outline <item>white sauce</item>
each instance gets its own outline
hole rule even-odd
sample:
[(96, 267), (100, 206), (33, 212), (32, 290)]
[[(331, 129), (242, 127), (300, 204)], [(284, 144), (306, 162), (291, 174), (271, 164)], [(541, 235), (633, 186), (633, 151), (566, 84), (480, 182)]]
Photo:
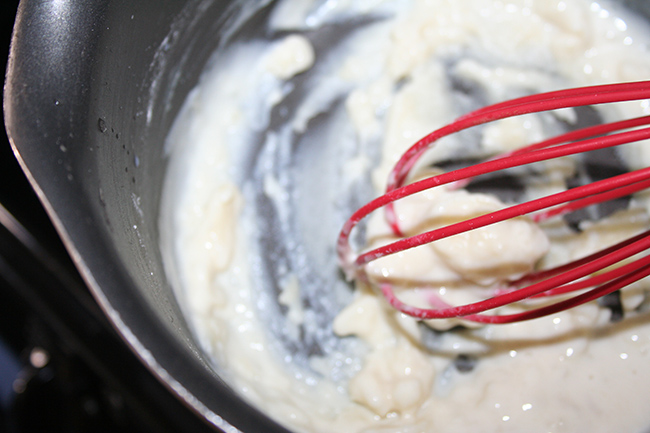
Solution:
[[(460, 0), (310, 2), (286, 0), (275, 6), (268, 28), (292, 34), (272, 42), (236, 43), (220, 52), (189, 99), (168, 140), (173, 157), (163, 206), (167, 267), (198, 340), (220, 374), (253, 403), (290, 428), (307, 432), (421, 432), (514, 431), (574, 432), (645, 431), (650, 424), (646, 401), (650, 393), (650, 316), (642, 311), (648, 287), (644, 281), (622, 291), (626, 320), (611, 324), (608, 310), (591, 303), (570, 311), (523, 323), (480, 327), (441, 334), (434, 338), (412, 319), (392, 311), (376, 293), (359, 286), (353, 298), (338, 285), (326, 288), (344, 307), (326, 327), (317, 325), (317, 308), (303, 301), (311, 289), (300, 269), (277, 264), (280, 292), (275, 300), (258, 286), (262, 261), (249, 241), (257, 235), (254, 176), (281, 226), (310, 235), (304, 246), (291, 244), (290, 254), (308, 257), (328, 272), (336, 231), (349, 211), (340, 199), (372, 179), (377, 194), (383, 189), (388, 171), (406, 148), (422, 136), (472, 108), (524, 94), (571, 86), (649, 78), (648, 30), (623, 10), (584, 0)], [(580, 233), (571, 232), (562, 222), (540, 229), (526, 219), (375, 262), (369, 270), (377, 278), (419, 278), (439, 287), (438, 294), (454, 304), (474, 299), (498, 279), (527, 272), (543, 256), (544, 267), (578, 257), (648, 227), (647, 200), (637, 199), (626, 209), (598, 223), (584, 223)], [(497, 122), (483, 129), (471, 144), (456, 138), (441, 141), (427, 156), (422, 166), (469, 152), (482, 156), (508, 150), (554, 133), (550, 123), (575, 122), (579, 115), (566, 109), (549, 117), (529, 116)], [(398, 205), (406, 230), (437, 218), (457, 218), (503, 205), (490, 196), (433, 190)], [(547, 163), (545, 183), (526, 185), (530, 197), (560, 190), (577, 168), (571, 159)], [(272, 336), (283, 334), (291, 341), (300, 341), (301, 331), (322, 336), (321, 353), (300, 356), (284, 349)], [(599, 113), (605, 120), (650, 113), (646, 101), (606, 107)], [(290, 155), (295, 143), (319, 153), (297, 181), (282, 168), (287, 162), (299, 165), (306, 154)], [(642, 143), (621, 152), (630, 167), (646, 166), (650, 158)], [(381, 217), (374, 216), (369, 223), (368, 242), (384, 242), (390, 234)], [(352, 33), (335, 26), (359, 15), (371, 20)], [(246, 171), (251, 149), (262, 146), (253, 171)], [(452, 85), (459, 82), (476, 94), (465, 98)], [(276, 303), (287, 318), (268, 321)], [(337, 45), (331, 50), (316, 47), (327, 36)], [(453, 360), (460, 355), (469, 367), (454, 367)], [(332, 113), (322, 128), (317, 119), (321, 113)], [(457, 322), (433, 322), (429, 325), (444, 329)], [(515, 230), (525, 242), (515, 242), (506, 235)], [(419, 293), (406, 291), (402, 295), (417, 303)], [(296, 96), (304, 75), (308, 92)]]

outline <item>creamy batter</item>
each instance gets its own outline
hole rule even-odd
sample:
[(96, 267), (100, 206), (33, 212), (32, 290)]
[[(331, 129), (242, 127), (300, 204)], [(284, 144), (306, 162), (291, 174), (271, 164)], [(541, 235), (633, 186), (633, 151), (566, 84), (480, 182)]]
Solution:
[[(426, 326), (391, 309), (377, 293), (362, 285), (350, 289), (337, 268), (334, 246), (338, 229), (352, 210), (383, 190), (389, 170), (405, 149), (420, 137), (472, 109), (512, 97), (564, 87), (649, 78), (648, 29), (634, 15), (607, 3), (578, 0), (498, 0), (322, 1), (286, 0), (264, 7), (270, 39), (234, 40), (219, 51), (188, 100), (168, 139), (170, 162), (161, 220), (166, 266), (198, 341), (219, 374), (252, 403), (289, 428), (306, 432), (501, 432), (648, 431), (650, 419), (646, 401), (650, 393), (650, 317), (646, 312), (647, 281), (638, 283), (621, 292), (624, 320), (611, 322), (611, 310), (593, 302), (570, 311), (519, 324), (476, 327), (457, 326), (461, 321), (432, 321)], [(377, 279), (425, 282), (452, 304), (474, 299), (496, 281), (580, 256), (649, 227), (648, 202), (641, 196), (600, 221), (583, 221), (577, 231), (561, 220), (540, 227), (523, 218), (505, 227), (373, 262), (368, 271)], [(505, 120), (440, 142), (423, 158), (421, 170), (461, 157), (486, 157), (582, 124), (587, 116), (607, 120), (649, 114), (648, 101), (611, 105), (590, 113), (573, 110)], [(432, 190), (397, 205), (407, 231), (503, 206), (505, 199), (464, 191)], [(580, 161), (565, 159), (543, 164), (525, 183), (520, 200), (565, 189), (568, 180), (580, 174)], [(392, 235), (378, 213), (357, 240), (360, 248), (387, 242)], [(627, 167), (646, 166), (650, 158), (641, 142), (619, 151)], [(419, 293), (407, 284), (401, 295), (418, 302)], [(515, 230), (525, 242), (511, 242), (505, 234)]]

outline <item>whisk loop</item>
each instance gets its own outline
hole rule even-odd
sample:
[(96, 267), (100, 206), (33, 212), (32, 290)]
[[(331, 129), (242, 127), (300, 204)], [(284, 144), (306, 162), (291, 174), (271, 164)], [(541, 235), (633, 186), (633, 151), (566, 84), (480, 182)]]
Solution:
[[(650, 81), (644, 81), (568, 89), (528, 96), (496, 104), (472, 112), (422, 138), (404, 153), (390, 173), (385, 194), (364, 205), (350, 217), (341, 230), (337, 245), (340, 264), (348, 277), (371, 282), (365, 273), (365, 265), (380, 258), (472, 230), (528, 214), (534, 221), (539, 222), (589, 206), (633, 194), (650, 187), (650, 167), (633, 171), (554, 194), (409, 237), (403, 237), (393, 206), (396, 201), (428, 189), (452, 183), (457, 187), (464, 186), (477, 176), (528, 164), (649, 139), (650, 131), (650, 116), (646, 116), (593, 126), (569, 132), (516, 150), (478, 164), (430, 177), (407, 184), (411, 171), (421, 156), (439, 139), (471, 127), (510, 117), (564, 108), (646, 99), (650, 98)], [(532, 319), (574, 307), (620, 289), (650, 275), (650, 257), (644, 256), (604, 272), (600, 272), (650, 248), (650, 230), (585, 258), (551, 269), (532, 273), (509, 283), (509, 287), (491, 298), (460, 306), (452, 306), (435, 297), (430, 298), (431, 308), (420, 308), (406, 304), (399, 300), (389, 282), (377, 283), (381, 292), (391, 305), (404, 313), (420, 319), (461, 317), (467, 320), (484, 323), (507, 323)], [(357, 255), (350, 248), (350, 233), (361, 220), (379, 208), (384, 208), (386, 219), (394, 234), (402, 239)], [(563, 295), (576, 291), (584, 291), (567, 299), (514, 314), (494, 315), (483, 312), (534, 297)]]

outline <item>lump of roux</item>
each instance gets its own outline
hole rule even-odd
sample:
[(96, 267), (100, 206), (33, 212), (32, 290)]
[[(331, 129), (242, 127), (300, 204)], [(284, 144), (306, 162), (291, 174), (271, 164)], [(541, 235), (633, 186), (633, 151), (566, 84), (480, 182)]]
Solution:
[[(614, 310), (592, 302), (573, 310), (518, 324), (471, 327), (459, 321), (430, 321), (427, 326), (390, 309), (372, 289), (361, 285), (350, 290), (335, 267), (333, 246), (338, 229), (355, 205), (381, 193), (392, 165), (415, 140), (471, 109), (522, 95), (565, 87), (645, 79), (650, 75), (649, 34), (643, 21), (613, 4), (583, 0), (477, 0), (321, 1), (285, 0), (265, 7), (269, 40), (234, 40), (219, 52), (188, 99), (168, 139), (171, 158), (163, 206), (166, 266), (199, 342), (217, 372), (252, 403), (292, 430), (307, 432), (569, 432), (648, 431), (650, 427), (650, 315), (646, 313), (647, 282), (642, 281), (621, 291), (618, 309), (624, 320), (611, 321)], [(373, 262), (367, 266), (371, 278), (405, 282), (400, 297), (417, 304), (423, 295), (416, 287), (425, 285), (453, 305), (474, 300), (499, 281), (583, 256), (647, 228), (649, 204), (642, 194), (608, 216), (580, 222), (575, 228), (559, 218), (540, 227), (524, 218)], [(443, 140), (427, 153), (421, 169), (464, 157), (485, 158), (596, 119), (600, 121), (650, 114), (647, 101), (606, 106), (590, 112), (571, 110), (499, 121), (465, 135)], [(509, 200), (484, 193), (438, 188), (399, 202), (396, 210), (406, 232), (416, 232), (502, 207)], [(551, 161), (522, 176), (521, 200), (560, 191), (581, 171), (578, 159)], [(379, 211), (369, 219), (361, 243), (368, 247), (388, 242), (392, 235)], [(630, 168), (648, 165), (650, 156), (641, 143), (623, 148), (615, 155)], [(285, 243), (272, 242), (275, 231)]]

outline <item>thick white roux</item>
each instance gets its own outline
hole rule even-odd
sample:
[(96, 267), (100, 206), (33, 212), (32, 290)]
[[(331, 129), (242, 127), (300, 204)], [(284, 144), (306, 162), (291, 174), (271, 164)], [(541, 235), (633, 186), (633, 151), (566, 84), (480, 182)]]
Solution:
[[(343, 154), (345, 163), (332, 168), (337, 159), (319, 161), (310, 175), (336, 173), (340, 191), (372, 178), (377, 194), (384, 187), (387, 173), (404, 150), (417, 139), (473, 107), (529, 93), (570, 86), (649, 78), (650, 72), (647, 29), (621, 11), (584, 0), (451, 0), (310, 2), (286, 0), (273, 7), (268, 29), (292, 33), (272, 42), (235, 43), (223, 51), (190, 96), (168, 140), (172, 165), (163, 207), (167, 252), (167, 265), (178, 286), (179, 298), (205, 352), (214, 360), (215, 369), (246, 397), (280, 422), (296, 430), (308, 432), (505, 432), (644, 431), (650, 424), (646, 401), (650, 393), (650, 315), (635, 311), (644, 304), (648, 284), (641, 283), (624, 290), (625, 321), (609, 323), (609, 311), (594, 304), (525, 323), (477, 328), (443, 334), (433, 338), (412, 319), (392, 311), (375, 293), (362, 286), (329, 327), (329, 331), (353, 341), (346, 351), (333, 349), (307, 359), (308, 367), (294, 365), (292, 356), (278, 349), (261, 318), (269, 305), (253, 284), (259, 260), (252, 258), (249, 233), (255, 229), (246, 198), (251, 185), (241, 171), (247, 154), (261, 141), (267, 155), (260, 164), (263, 190), (281, 218), (291, 212), (287, 179), (270, 170), (294, 133), (309, 137), (311, 122), (319, 114), (336, 109), (331, 129), (315, 133), (326, 136), (334, 154)], [(546, 235), (528, 221), (513, 221), (524, 242), (488, 243), (500, 233), (477, 237), (374, 263), (370, 271), (381, 278), (420, 278), (441, 285), (440, 294), (457, 303), (473, 297), (471, 285), (491, 285), (495, 274), (486, 278), (484, 253), (497, 258), (489, 267), (509, 274), (526, 272), (546, 251), (548, 235), (550, 251), (543, 260), (547, 265), (576, 257), (648, 227), (647, 202), (638, 198), (626, 209), (598, 224), (584, 225), (582, 233), (572, 233), (562, 224), (546, 227)], [(459, 150), (487, 155), (510, 149), (550, 134), (543, 117), (527, 116), (495, 123), (482, 130), (472, 148), (454, 138), (442, 142), (429, 153), (423, 165), (459, 155)], [(472, 213), (501, 206), (494, 198), (433, 191), (398, 207), (405, 217)], [(301, 286), (297, 277), (289, 271), (282, 280), (279, 302), (287, 311), (287, 334), (297, 337), (314, 313), (301, 300)], [(359, 16), (373, 18), (320, 57), (312, 32)], [(529, 197), (560, 190), (575, 169), (573, 161), (557, 161), (546, 165), (547, 178), (543, 185), (527, 185)], [(312, 72), (306, 93), (291, 114), (280, 113), (284, 127), (266, 134), (274, 108), (293, 94), (296, 78), (306, 71)], [(649, 113), (648, 102), (611, 106), (599, 113), (605, 120)], [(640, 144), (622, 152), (629, 166), (647, 165), (650, 157)], [(477, 90), (477, 102), (460, 98), (450, 86), (455, 79)], [(367, 239), (389, 237), (383, 218), (372, 218)], [(459, 356), (476, 364), (463, 371), (451, 362)], [(316, 227), (312, 236), (335, 240), (335, 233)], [(555, 120), (575, 120), (576, 112), (556, 113)], [(450, 289), (449, 281), (462, 281), (468, 292)], [(334, 206), (335, 197), (322, 197), (323, 206)], [(478, 251), (471, 243), (485, 241), (486, 251)], [(373, 156), (371, 149), (381, 144), (381, 155)], [(494, 255), (495, 248), (508, 250), (507, 254)], [(455, 323), (430, 325), (445, 329)]]

